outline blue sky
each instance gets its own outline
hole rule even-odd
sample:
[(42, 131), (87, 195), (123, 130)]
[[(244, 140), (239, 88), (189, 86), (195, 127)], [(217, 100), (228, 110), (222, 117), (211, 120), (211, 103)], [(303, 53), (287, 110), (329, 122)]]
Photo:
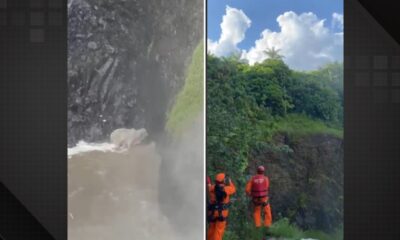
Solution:
[[(340, 42), (340, 35), (343, 31), (341, 26), (334, 20), (333, 13), (343, 22), (343, 1), (339, 0), (208, 0), (208, 13), (207, 17), (208, 25), (208, 39), (217, 43), (221, 36), (221, 24), (224, 16), (230, 15), (225, 22), (227, 24), (226, 31), (231, 31), (228, 29), (234, 29), (238, 22), (244, 24), (241, 29), (235, 30), (244, 35), (243, 39), (240, 36), (233, 44), (234, 46), (211, 46), (215, 51), (216, 55), (226, 55), (229, 49), (240, 52), (243, 51), (249, 51), (254, 48), (249, 58), (255, 61), (262, 59), (256, 51), (255, 41), (264, 38), (264, 44), (260, 42), (258, 47), (263, 46), (274, 47), (274, 44), (278, 46), (277, 41), (282, 41), (288, 38), (293, 38), (293, 42), (303, 40), (290, 35), (287, 30), (283, 30), (277, 22), (277, 18), (287, 12), (294, 12), (282, 18), (282, 24), (289, 26), (295, 24), (299, 29), (303, 29), (302, 22), (307, 22), (307, 27), (311, 28), (320, 21), (323, 21), (323, 25), (320, 30), (324, 32), (328, 31), (320, 42), (315, 35), (314, 44), (326, 44), (324, 51), (321, 47), (314, 49), (310, 49), (306, 54), (312, 56), (318, 56), (318, 60), (324, 62), (331, 60), (341, 60), (342, 56)], [(293, 58), (296, 54), (293, 52), (300, 52), (292, 46), (287, 49), (285, 44), (282, 49), (289, 57), (289, 62), (296, 62)], [(309, 66), (298, 66), (294, 63), (295, 68), (308, 70), (316, 67), (316, 63), (313, 63)], [(272, 33), (261, 37), (262, 32), (267, 29)], [(313, 38), (310, 33), (304, 32), (304, 37), (308, 36)], [(338, 37), (334, 42), (326, 39)], [(308, 15), (300, 15), (304, 13), (312, 13), (312, 16)], [(228, 14), (227, 5), (232, 11)], [(218, 47), (225, 49), (218, 51)], [(243, 54), (244, 58), (250, 55)], [(330, 43), (333, 47), (327, 47)], [(230, 20), (233, 24), (228, 24)], [(304, 43), (308, 42), (303, 39)], [(283, 36), (275, 36), (279, 34)], [(321, 60), (324, 56), (325, 60)], [(290, 44), (290, 39), (287, 44)]]

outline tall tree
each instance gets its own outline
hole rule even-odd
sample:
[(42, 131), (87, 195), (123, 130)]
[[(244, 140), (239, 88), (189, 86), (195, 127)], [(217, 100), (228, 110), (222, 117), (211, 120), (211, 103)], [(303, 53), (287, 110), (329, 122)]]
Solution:
[(277, 49), (274, 47), (270, 48), (267, 48), (267, 50), (263, 51), (268, 57), (269, 59), (282, 60), (284, 56), (279, 54), (280, 50), (281, 49)]

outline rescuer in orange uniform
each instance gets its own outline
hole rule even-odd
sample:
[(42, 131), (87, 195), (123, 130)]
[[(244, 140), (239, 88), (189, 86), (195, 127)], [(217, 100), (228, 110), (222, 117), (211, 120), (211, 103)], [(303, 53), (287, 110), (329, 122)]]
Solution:
[(269, 198), (268, 194), (269, 190), (269, 178), (264, 175), (265, 169), (262, 165), (257, 168), (257, 175), (253, 176), (246, 184), (246, 191), (247, 195), (251, 196), (254, 207), (253, 216), (256, 227), (261, 227), (262, 225), (261, 213), (264, 212), (264, 225), (267, 229), (271, 226), (272, 222), (272, 218), (271, 209), (269, 202)]
[(228, 210), (230, 202), (230, 195), (234, 194), (236, 191), (235, 185), (233, 183), (230, 178), (225, 178), (225, 173), (218, 173), (215, 178), (215, 184), (212, 184), (209, 178), (207, 180), (207, 185), (209, 196), (209, 203), (207, 209), (207, 219), (209, 223), (207, 238), (209, 240), (222, 240), (226, 226), (226, 220), (228, 216), (229, 211)]

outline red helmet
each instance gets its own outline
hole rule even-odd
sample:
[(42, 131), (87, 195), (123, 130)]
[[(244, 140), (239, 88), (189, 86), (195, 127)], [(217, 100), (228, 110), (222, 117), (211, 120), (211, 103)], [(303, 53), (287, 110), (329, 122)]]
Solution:
[(257, 169), (257, 173), (261, 174), (265, 172), (265, 170), (264, 166), (258, 166)]
[(218, 183), (223, 183), (225, 179), (225, 174), (223, 173), (218, 173), (215, 178), (215, 181)]

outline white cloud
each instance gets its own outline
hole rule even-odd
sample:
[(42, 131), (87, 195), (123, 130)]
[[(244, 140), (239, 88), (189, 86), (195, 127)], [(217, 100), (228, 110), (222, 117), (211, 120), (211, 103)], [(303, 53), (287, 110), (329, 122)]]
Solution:
[(245, 31), (249, 28), (251, 24), (251, 20), (245, 15), (243, 11), (238, 9), (227, 6), (226, 8), (226, 12), (220, 25), (222, 31), (219, 40), (215, 41), (208, 39), (208, 51), (217, 56), (225, 56), (235, 52), (240, 52), (237, 46), (245, 37)]
[(333, 28), (337, 27), (338, 29), (343, 30), (344, 20), (343, 15), (335, 12), (335, 13), (332, 14), (332, 26)]
[[(308, 70), (315, 69), (328, 62), (337, 60), (341, 61), (343, 56), (343, 32), (335, 33), (333, 29), (325, 27), (325, 19), (320, 19), (313, 13), (303, 13), (299, 15), (290, 11), (278, 16), (277, 21), (280, 27), (280, 32), (275, 32), (267, 29), (262, 32), (260, 39), (256, 40), (254, 46), (247, 51), (245, 49), (242, 54), (242, 58), (246, 59), (252, 64), (265, 60), (267, 57), (264, 51), (269, 48), (280, 49), (280, 54), (284, 56), (284, 61), (292, 68), (300, 70)], [(332, 21), (339, 23), (340, 17), (334, 14)]]

